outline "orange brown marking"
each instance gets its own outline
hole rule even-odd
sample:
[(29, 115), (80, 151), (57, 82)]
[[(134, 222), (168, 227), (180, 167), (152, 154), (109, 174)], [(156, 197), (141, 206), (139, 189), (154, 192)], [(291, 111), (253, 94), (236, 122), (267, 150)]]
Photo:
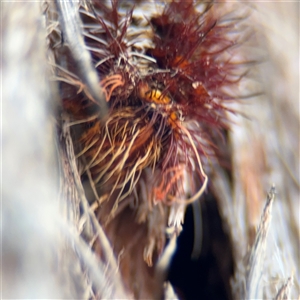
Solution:
[(169, 180), (167, 185), (165, 185), (165, 178), (162, 178), (162, 181), (160, 185), (156, 188), (154, 188), (154, 192), (156, 200), (160, 201), (164, 201), (164, 200), (169, 192), (176, 182), (180, 181), (180, 177), (181, 179), (183, 176), (184, 168), (183, 170), (182, 166), (177, 166), (170, 168), (163, 174), (166, 175), (169, 173), (173, 172), (175, 173), (173, 177)]
[(141, 83), (139, 86), (139, 96), (143, 99), (149, 102), (153, 102), (157, 104), (168, 104), (172, 101), (171, 100), (168, 96), (164, 95), (163, 95), (161, 91), (157, 89), (152, 89), (152, 91), (146, 83)]
[[(117, 74), (116, 75), (108, 76), (100, 82), (101, 86), (102, 87), (106, 97), (106, 98), (107, 103), (110, 99), (113, 91), (119, 86), (123, 86), (125, 82), (122, 77), (121, 75)], [(107, 88), (110, 86), (111, 86), (109, 89)]]

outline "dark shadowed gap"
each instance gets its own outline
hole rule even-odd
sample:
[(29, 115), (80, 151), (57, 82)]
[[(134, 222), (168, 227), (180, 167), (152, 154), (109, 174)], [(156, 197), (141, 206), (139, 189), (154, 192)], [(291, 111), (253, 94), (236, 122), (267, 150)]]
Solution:
[(187, 208), (183, 230), (178, 239), (177, 244), (177, 250), (172, 261), (169, 274), (169, 279), (176, 291), (180, 299), (190, 300), (201, 299), (216, 299), (231, 300), (232, 296), (230, 293), (230, 278), (233, 273), (233, 262), (231, 242), (228, 236), (223, 230), (222, 221), (220, 216), (215, 198), (210, 194), (203, 199), (201, 204), (203, 223), (203, 237), (201, 254), (198, 259), (192, 259), (191, 256), (193, 248), (194, 230), (194, 224), (192, 206)]

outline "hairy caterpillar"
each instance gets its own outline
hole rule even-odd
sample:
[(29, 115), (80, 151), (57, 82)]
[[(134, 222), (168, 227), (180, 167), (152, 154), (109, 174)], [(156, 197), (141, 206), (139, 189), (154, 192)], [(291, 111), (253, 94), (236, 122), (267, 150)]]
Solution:
[(89, 51), (109, 108), (107, 116), (101, 119), (98, 105), (78, 88), (78, 81), (72, 73), (72, 63), (67, 63), (67, 71), (60, 67), (58, 71), (61, 86), (64, 110), (70, 115), (74, 124), (81, 123), (75, 135), (76, 155), (82, 166), (82, 176), (88, 178), (94, 194), (93, 198), (99, 207), (96, 212), (102, 224), (106, 224), (107, 232), (126, 214), (127, 207), (131, 207), (137, 224), (142, 223), (147, 229), (143, 256), (149, 266), (153, 265), (153, 257), (161, 254), (165, 244), (165, 228), (169, 226), (179, 232), (184, 218), (185, 206), (198, 200), (207, 188), (208, 178), (207, 171), (213, 172), (213, 165), (218, 163), (218, 146), (223, 147), (224, 133), (230, 128), (228, 114), (234, 112), (229, 104), (248, 95), (240, 93), (238, 87), (247, 72), (251, 60), (237, 47), (245, 42), (247, 32), (236, 34), (235, 30), (241, 21), (230, 15), (220, 16), (212, 3), (173, 0), (163, 6), (155, 3), (149, 4), (153, 10), (153, 16), (147, 18), (135, 13), (135, 6), (118, 1), (93, 1), (91, 9), (80, 9), (86, 47)]

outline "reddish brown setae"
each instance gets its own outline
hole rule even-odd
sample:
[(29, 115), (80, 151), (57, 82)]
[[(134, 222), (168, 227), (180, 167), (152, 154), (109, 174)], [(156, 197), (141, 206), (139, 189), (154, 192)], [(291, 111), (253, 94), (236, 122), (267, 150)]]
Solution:
[[(221, 18), (212, 4), (199, 1), (168, 1), (163, 8), (159, 3), (138, 3), (141, 7), (149, 5), (154, 12), (147, 18), (135, 10), (135, 6), (118, 1), (93, 1), (93, 10), (81, 9), (86, 47), (90, 53), (109, 107), (109, 112), (105, 120), (99, 118), (99, 107), (89, 97), (76, 87), (75, 77), (60, 69), (61, 77), (69, 77), (62, 85), (64, 110), (69, 113), (75, 123), (81, 124), (74, 137), (77, 148), (77, 156), (82, 166), (82, 175), (89, 178), (96, 202), (100, 205), (97, 213), (101, 223), (107, 225), (127, 208), (133, 209), (136, 223), (147, 224), (144, 258), (151, 266), (153, 254), (158, 256), (165, 245), (165, 228), (171, 226), (178, 230), (182, 222), (186, 205), (199, 199), (208, 186), (209, 171), (217, 160), (219, 150), (215, 142), (223, 139), (223, 132), (229, 128), (228, 112), (233, 112), (227, 105), (239, 99), (234, 93), (245, 73), (245, 58), (236, 50), (241, 42), (241, 36), (235, 33), (239, 20), (229, 15)], [(71, 63), (67, 69), (72, 70)]]

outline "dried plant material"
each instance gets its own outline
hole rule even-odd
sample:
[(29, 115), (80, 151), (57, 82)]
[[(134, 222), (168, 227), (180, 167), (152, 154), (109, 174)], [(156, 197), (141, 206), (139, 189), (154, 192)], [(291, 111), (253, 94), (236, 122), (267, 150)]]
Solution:
[(283, 300), (290, 299), (290, 288), (292, 284), (292, 278), (290, 277), (283, 286), (279, 289), (278, 293), (275, 298), (275, 300)]
[(99, 80), (97, 75), (93, 67), (91, 66), (90, 55), (85, 46), (82, 34), (81, 26), (81, 22), (78, 13), (79, 6), (80, 4), (76, 1), (56, 1), (57, 6), (60, 18), (60, 23), (62, 27), (63, 36), (68, 44), (71, 54), (75, 62), (80, 77), (83, 82), (84, 90), (88, 94), (90, 99), (96, 101), (100, 108), (100, 114), (103, 118), (107, 113), (107, 107), (104, 100), (104, 95), (102, 90), (98, 84)]
[(56, 250), (62, 247), (57, 224), (59, 217), (59, 209), (56, 194), (57, 186), (55, 178), (57, 171), (55, 151), (55, 133), (49, 111), (53, 107), (54, 95), (50, 89), (55, 87), (47, 81), (50, 74), (46, 57), (45, 29), (39, 3), (35, 2), (25, 2), (21, 4), (16, 2), (1, 3), (1, 139), (1, 272), (1, 298), (11, 299), (32, 298), (64, 298), (62, 286), (54, 272), (56, 257)]
[[(62, 148), (64, 153), (60, 153), (67, 157), (68, 161), (70, 170), (64, 169), (64, 178), (74, 181), (75, 192), (78, 196), (79, 203), (70, 203), (66, 209), (71, 210), (79, 206), (83, 208), (83, 213), (74, 225), (78, 225), (79, 233), (81, 233), (85, 240), (74, 232), (75, 236), (70, 236), (68, 243), (74, 241), (75, 250), (78, 254), (78, 258), (80, 261), (88, 282), (96, 298), (129, 298), (130, 296), (125, 291), (121, 279), (119, 275), (117, 262), (110, 244), (105, 234), (94, 213), (90, 207), (85, 195), (78, 171), (75, 158), (72, 140), (70, 134), (69, 127), (65, 125), (62, 130)], [(99, 260), (91, 250), (91, 245), (97, 240), (101, 246), (102, 261)], [(114, 281), (113, 288), (109, 287), (110, 282)], [(67, 195), (63, 195), (65, 200)]]
[(261, 219), (257, 232), (255, 240), (251, 250), (249, 260), (247, 264), (246, 287), (246, 292), (245, 299), (258, 299), (262, 298), (262, 288), (261, 288), (264, 263), (266, 252), (267, 234), (268, 234), (271, 218), (271, 214), (272, 206), (275, 196), (275, 187), (272, 187), (268, 195), (267, 200)]
[(169, 282), (166, 282), (164, 288), (164, 299), (169, 300), (175, 300), (180, 299), (176, 294), (174, 291), (173, 287), (172, 286)]

